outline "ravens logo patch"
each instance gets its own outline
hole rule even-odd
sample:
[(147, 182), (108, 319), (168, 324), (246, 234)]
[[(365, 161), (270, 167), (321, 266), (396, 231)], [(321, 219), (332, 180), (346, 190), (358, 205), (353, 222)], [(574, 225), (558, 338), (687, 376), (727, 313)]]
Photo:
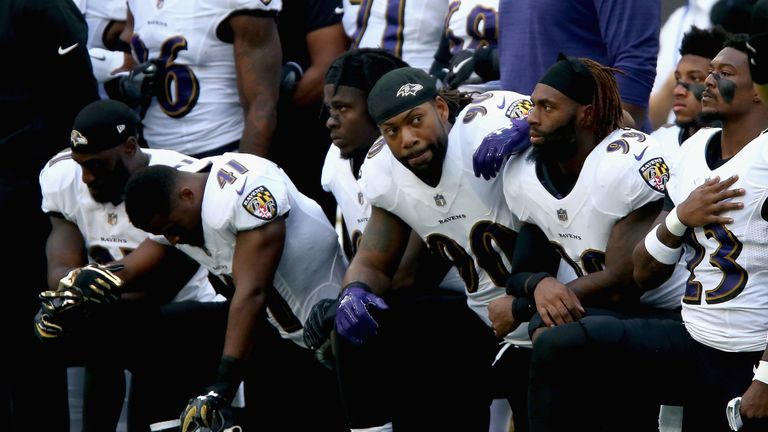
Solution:
[(532, 102), (528, 99), (520, 99), (513, 102), (509, 107), (506, 112), (506, 116), (511, 119), (518, 118), (525, 118), (532, 107)]
[(661, 193), (665, 193), (665, 185), (670, 176), (669, 169), (663, 158), (659, 157), (646, 161), (638, 171), (648, 185), (654, 190)]
[(278, 214), (276, 201), (269, 190), (264, 186), (259, 186), (251, 191), (245, 198), (242, 205), (247, 212), (260, 219), (269, 221), (275, 218)]

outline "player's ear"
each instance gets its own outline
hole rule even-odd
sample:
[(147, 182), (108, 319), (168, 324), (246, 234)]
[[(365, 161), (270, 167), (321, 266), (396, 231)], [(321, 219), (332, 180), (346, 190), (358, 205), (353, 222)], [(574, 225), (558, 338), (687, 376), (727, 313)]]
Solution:
[(186, 204), (189, 204), (193, 202), (195, 198), (195, 195), (192, 189), (188, 187), (184, 186), (179, 191), (179, 199)]
[(126, 139), (127, 140), (123, 143), (121, 148), (123, 153), (128, 156), (132, 156), (138, 151), (139, 147), (138, 141), (136, 137), (131, 136)]
[(443, 122), (447, 122), (449, 118), (449, 108), (447, 102), (440, 96), (436, 96), (435, 101), (436, 109), (440, 118)]
[(588, 127), (589, 125), (593, 124), (593, 120), (594, 110), (593, 105), (589, 104), (591, 105), (579, 106), (577, 113), (577, 122), (580, 126), (584, 127)]

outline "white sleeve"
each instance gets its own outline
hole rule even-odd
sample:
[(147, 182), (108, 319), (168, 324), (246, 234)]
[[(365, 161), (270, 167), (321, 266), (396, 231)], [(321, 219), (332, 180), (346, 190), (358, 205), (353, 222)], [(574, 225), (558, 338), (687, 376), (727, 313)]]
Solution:
[(340, 152), (336, 146), (332, 144), (329, 148), (324, 161), (321, 176), (321, 186), (326, 192), (333, 193), (333, 180), (336, 166), (335, 162), (339, 157)]
[(248, 231), (259, 227), (274, 220), (279, 216), (285, 215), (291, 209), (288, 193), (288, 187), (275, 168), (273, 172), (261, 174), (252, 181), (241, 196), (237, 197), (233, 210), (232, 222), (236, 231)]
[(74, 222), (75, 218), (74, 215), (78, 206), (78, 201), (75, 190), (76, 182), (80, 181), (76, 164), (71, 159), (69, 152), (58, 154), (47, 163), (41, 172), (39, 178), (42, 196), (42, 201), (41, 208), (44, 213), (61, 213), (66, 219)]

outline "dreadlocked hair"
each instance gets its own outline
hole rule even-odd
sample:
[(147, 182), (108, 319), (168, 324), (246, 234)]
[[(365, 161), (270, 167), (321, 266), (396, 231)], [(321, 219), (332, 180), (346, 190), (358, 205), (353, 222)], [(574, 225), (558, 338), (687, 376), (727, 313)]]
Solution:
[(616, 79), (613, 73), (624, 73), (617, 69), (603, 65), (591, 59), (585, 58), (578, 58), (590, 71), (595, 81), (595, 85), (596, 93), (593, 99), (592, 105), (593, 109), (592, 113), (591, 124), (594, 130), (596, 142), (600, 142), (613, 131), (620, 127), (623, 115), (622, 103)]
[[(335, 94), (340, 85), (348, 86), (359, 89), (366, 98), (378, 80), (389, 71), (409, 66), (406, 62), (383, 49), (373, 48), (352, 49), (338, 57), (330, 66), (325, 76), (325, 85), (333, 85)], [(327, 108), (323, 105), (320, 115), (321, 119), (327, 118)], [(368, 112), (368, 119), (375, 128), (376, 124)]]
[(325, 85), (333, 85), (335, 89), (340, 85), (346, 85), (359, 89), (367, 96), (378, 80), (389, 71), (409, 66), (406, 62), (383, 49), (373, 48), (363, 48), (348, 51), (337, 58), (330, 66), (325, 77)]
[(466, 92), (461, 92), (457, 90), (445, 87), (438, 90), (438, 95), (447, 103), (449, 111), (449, 122), (454, 123), (456, 117), (462, 109), (472, 102), (472, 93)]

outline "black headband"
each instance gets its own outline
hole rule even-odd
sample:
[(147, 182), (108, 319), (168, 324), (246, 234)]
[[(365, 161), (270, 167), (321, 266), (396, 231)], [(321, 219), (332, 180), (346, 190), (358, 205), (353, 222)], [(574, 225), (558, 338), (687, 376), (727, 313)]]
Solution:
[(591, 72), (582, 62), (575, 58), (566, 56), (561, 53), (558, 57), (558, 61), (546, 71), (538, 83), (547, 85), (559, 91), (568, 97), (581, 105), (587, 105), (592, 104), (596, 86), (594, 78)]

